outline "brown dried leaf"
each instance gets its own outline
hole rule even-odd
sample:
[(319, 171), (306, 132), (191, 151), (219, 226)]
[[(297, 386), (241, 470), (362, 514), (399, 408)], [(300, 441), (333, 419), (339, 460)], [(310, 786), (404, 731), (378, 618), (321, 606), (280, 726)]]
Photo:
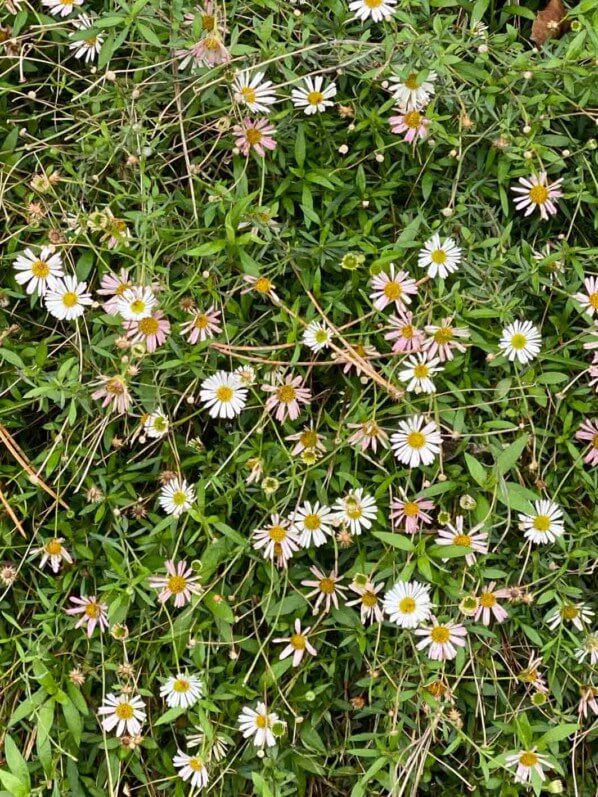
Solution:
[(537, 46), (541, 46), (545, 43), (547, 39), (555, 37), (559, 38), (569, 29), (569, 25), (565, 20), (566, 10), (562, 0), (550, 0), (545, 8), (538, 12), (532, 26), (531, 39)]

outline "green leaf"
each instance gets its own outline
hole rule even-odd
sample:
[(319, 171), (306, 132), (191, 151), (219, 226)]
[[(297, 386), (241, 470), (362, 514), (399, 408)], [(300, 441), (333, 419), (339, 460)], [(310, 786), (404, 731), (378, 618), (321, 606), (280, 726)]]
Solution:
[(538, 741), (538, 745), (542, 744), (544, 745), (549, 743), (563, 740), (574, 734), (579, 729), (579, 725), (576, 723), (567, 723), (552, 728), (545, 733)]
[(4, 742), (4, 754), (10, 771), (22, 782), (30, 786), (30, 778), (27, 764), (11, 736), (6, 735)]
[(27, 783), (24, 783), (11, 773), (0, 769), (0, 781), (2, 784), (8, 791), (11, 797), (27, 797), (30, 793), (30, 789)]
[(414, 543), (406, 536), (390, 532), (372, 532), (372, 536), (373, 536), (379, 539), (384, 543), (391, 546), (411, 553), (415, 548)]
[(499, 475), (504, 475), (517, 463), (527, 444), (529, 437), (527, 433), (518, 438), (499, 454), (496, 460), (496, 465)]
[(234, 616), (231, 608), (224, 598), (219, 596), (217, 600), (215, 593), (206, 593), (202, 599), (202, 604), (208, 608), (215, 617), (224, 621), (232, 625), (234, 621)]
[(181, 716), (185, 713), (186, 709), (182, 707), (174, 707), (169, 709), (163, 714), (162, 714), (154, 724), (155, 725), (161, 725), (171, 723)]
[(501, 503), (518, 512), (522, 512), (526, 514), (530, 514), (533, 508), (531, 502), (538, 500), (538, 496), (530, 490), (514, 482), (503, 482), (499, 487), (497, 498)]
[(483, 466), (471, 455), (465, 452), (465, 460), (470, 474), (475, 481), (482, 487), (486, 486), (487, 478), (487, 473)]

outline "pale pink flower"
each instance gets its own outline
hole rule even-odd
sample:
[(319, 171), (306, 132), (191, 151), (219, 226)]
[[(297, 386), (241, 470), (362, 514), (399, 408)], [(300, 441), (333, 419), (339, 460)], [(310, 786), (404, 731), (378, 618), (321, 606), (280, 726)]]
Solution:
[(252, 275), (244, 275), (243, 280), (250, 286), (241, 290), (241, 294), (246, 294), (253, 291), (263, 296), (267, 296), (273, 301), (277, 301), (278, 297), (275, 291), (275, 285), (270, 279), (264, 276), (257, 277)]
[(187, 566), (187, 562), (183, 559), (176, 564), (173, 560), (169, 560), (164, 563), (168, 575), (151, 577), (149, 582), (151, 587), (160, 590), (158, 597), (159, 603), (165, 603), (169, 598), (174, 597), (174, 605), (178, 608), (182, 607), (190, 601), (192, 594), (200, 594), (203, 588), (197, 583), (199, 577), (193, 575), (192, 568)]
[(325, 447), (320, 436), (315, 430), (312, 425), (308, 426), (304, 426), (302, 431), (285, 437), (285, 440), (296, 442), (291, 451), (291, 455), (297, 455), (306, 450), (325, 452)]
[(112, 404), (111, 408), (120, 414), (126, 413), (131, 403), (131, 397), (124, 379), (119, 376), (102, 377), (99, 388), (92, 394), (92, 399), (96, 400), (103, 399), (102, 407), (107, 407)]
[(267, 384), (262, 385), (262, 390), (273, 394), (267, 400), (265, 406), (266, 410), (270, 412), (276, 410), (275, 415), (276, 421), (283, 422), (287, 417), (291, 420), (296, 420), (301, 411), (300, 404), (309, 404), (311, 400), (311, 391), (303, 386), (303, 381), (300, 375), (293, 376), (288, 374), (283, 383), (271, 385)]
[(575, 439), (589, 443), (589, 447), (584, 459), (584, 463), (594, 466), (598, 464), (598, 420), (594, 420), (584, 419), (581, 425), (575, 435)]
[[(343, 369), (343, 373), (347, 374), (354, 367), (357, 377), (365, 372), (363, 366), (357, 362), (350, 352), (343, 350), (338, 355), (337, 363), (344, 365)], [(351, 347), (356, 354), (364, 360), (368, 360), (379, 355), (379, 352), (372, 346), (368, 344), (353, 344)]]
[(339, 608), (338, 597), (345, 597), (346, 587), (339, 585), (343, 577), (338, 577), (336, 570), (331, 571), (328, 576), (318, 568), (314, 566), (310, 568), (310, 572), (315, 576), (316, 580), (309, 579), (301, 581), (301, 585), (314, 588), (305, 596), (308, 598), (318, 595), (313, 610), (314, 615), (318, 614), (320, 605), (324, 602), (324, 614), (329, 613), (332, 605), (337, 609)]
[(424, 342), (424, 336), (421, 330), (417, 329), (413, 324), (413, 315), (411, 311), (406, 311), (400, 310), (398, 316), (394, 315), (389, 317), (389, 323), (394, 329), (384, 335), (385, 339), (390, 341), (395, 340), (392, 349), (394, 354), (420, 351)]
[(205, 65), (211, 67), (230, 62), (230, 55), (219, 35), (215, 32), (210, 32), (196, 43), (185, 49), (175, 51), (175, 56), (180, 59), (179, 69), (183, 71), (192, 61), (195, 66)]
[(453, 349), (462, 353), (466, 351), (466, 347), (461, 343), (459, 339), (465, 339), (469, 338), (469, 330), (466, 328), (461, 328), (453, 327), (450, 318), (444, 318), (439, 326), (429, 325), (424, 328), (429, 337), (424, 341), (423, 348), (429, 357), (437, 356), (442, 363), (453, 359)]
[(466, 564), (471, 567), (475, 562), (476, 554), (487, 554), (488, 550), (487, 533), (483, 532), (478, 532), (479, 526), (467, 532), (463, 531), (464, 520), (463, 516), (457, 516), (455, 521), (456, 525), (447, 524), (446, 528), (439, 530), (438, 535), (435, 540), (436, 544), (442, 546), (453, 545), (463, 547), (471, 551), (465, 557)]
[(380, 427), (374, 419), (358, 423), (354, 423), (348, 424), (348, 428), (357, 430), (348, 438), (348, 443), (352, 445), (357, 445), (365, 452), (370, 446), (375, 454), (378, 448), (378, 443), (383, 448), (389, 448), (389, 443), (388, 434)]
[(275, 140), (272, 136), (276, 133), (275, 128), (265, 117), (254, 121), (247, 117), (243, 120), (242, 125), (235, 125), (232, 132), (235, 136), (235, 145), (243, 155), (247, 157), (252, 149), (261, 157), (265, 157), (265, 150), (273, 151), (277, 145)]
[(585, 719), (587, 718), (589, 708), (594, 714), (598, 715), (598, 688), (591, 686), (581, 686), (581, 694), (578, 709), (579, 715)]
[(374, 276), (371, 281), (371, 288), (370, 299), (373, 301), (375, 309), (382, 310), (390, 304), (394, 302), (396, 309), (400, 312), (403, 308), (405, 303), (411, 303), (411, 295), (416, 295), (418, 291), (416, 282), (406, 271), (402, 270), (395, 273), (395, 265), (391, 262), (389, 274), (383, 272)]
[(63, 561), (69, 564), (73, 561), (69, 553), (63, 545), (64, 537), (59, 537), (51, 539), (41, 547), (34, 550), (32, 554), (41, 554), (40, 568), (43, 568), (49, 560), (51, 568), (54, 573), (58, 573)]
[(101, 287), (96, 291), (100, 295), (112, 297), (104, 303), (103, 308), (106, 313), (110, 315), (117, 315), (119, 312), (119, 301), (125, 292), (133, 287), (133, 283), (130, 279), (128, 269), (122, 268), (118, 275), (110, 273), (103, 276), (101, 282)]
[(362, 624), (365, 625), (369, 622), (383, 622), (384, 618), (384, 614), (378, 594), (384, 587), (384, 582), (376, 584), (368, 580), (364, 585), (353, 583), (348, 587), (360, 597), (345, 603), (348, 608), (360, 604), (360, 615)]
[(221, 312), (217, 310), (212, 304), (207, 311), (192, 311), (193, 318), (189, 321), (181, 324), (181, 334), (186, 335), (187, 339), (190, 344), (195, 344), (198, 340), (202, 342), (218, 333), (222, 332), (221, 321)]
[(297, 531), (288, 519), (282, 518), (278, 514), (273, 514), (268, 525), (253, 531), (253, 548), (261, 551), (264, 558), (274, 561), (279, 568), (286, 568), (288, 561), (299, 548), (299, 537)]
[(81, 615), (75, 625), (75, 629), (87, 625), (86, 632), (88, 637), (91, 637), (96, 626), (96, 624), (102, 633), (108, 626), (108, 622), (106, 614), (107, 610), (107, 605), (97, 601), (95, 596), (83, 597), (71, 597), (70, 600), (75, 606), (66, 610), (66, 615)]
[(588, 277), (584, 279), (585, 293), (580, 292), (573, 295), (573, 298), (577, 300), (583, 306), (585, 311), (591, 316), (598, 312), (598, 277)]
[(427, 512), (434, 509), (434, 504), (431, 500), (417, 499), (403, 501), (395, 497), (391, 502), (390, 518), (394, 526), (399, 526), (404, 519), (405, 523), (405, 530), (407, 534), (413, 534), (418, 531), (422, 523), (427, 525), (432, 522), (432, 517)]
[(170, 322), (164, 316), (163, 311), (157, 310), (151, 314), (140, 319), (132, 320), (123, 322), (127, 338), (133, 343), (143, 343), (148, 352), (153, 352), (164, 343), (170, 331)]
[(437, 618), (432, 616), (432, 625), (424, 628), (416, 628), (413, 633), (418, 636), (423, 636), (422, 640), (417, 643), (416, 647), (419, 651), (429, 647), (428, 656), (431, 660), (442, 661), (455, 659), (457, 652), (457, 647), (465, 647), (467, 631), (463, 625), (451, 621), (443, 624), (439, 624)]
[(493, 617), (498, 623), (502, 623), (508, 616), (508, 612), (498, 603), (498, 599), (508, 598), (510, 594), (510, 590), (506, 588), (495, 590), (496, 582), (492, 581), (482, 589), (481, 593), (478, 597), (479, 604), (474, 616), (475, 622), (481, 620), (484, 626), (489, 626)]
[(428, 128), (430, 124), (430, 120), (426, 118), (424, 114), (417, 110), (412, 110), (399, 115), (390, 117), (389, 121), (392, 133), (397, 134), (404, 134), (404, 140), (408, 143), (412, 143), (418, 138), (425, 139), (428, 133)]
[(553, 201), (563, 196), (560, 189), (562, 178), (557, 180), (552, 184), (548, 182), (547, 175), (544, 171), (528, 179), (523, 177), (519, 178), (520, 186), (512, 187), (512, 191), (520, 195), (514, 199), (516, 210), (525, 210), (526, 217), (532, 214), (537, 207), (543, 220), (548, 220), (549, 216), (557, 213), (557, 204)]
[(544, 676), (540, 673), (539, 668), (542, 664), (542, 657), (538, 656), (532, 652), (526, 668), (520, 671), (517, 677), (521, 682), (529, 685), (539, 693), (548, 694), (548, 690)]
[(311, 627), (302, 630), (300, 620), (296, 618), (294, 626), (294, 632), (290, 637), (273, 639), (273, 643), (288, 643), (279, 656), (280, 661), (292, 655), (294, 659), (292, 663), (294, 667), (298, 666), (306, 652), (314, 656), (318, 653), (310, 642), (308, 637)]

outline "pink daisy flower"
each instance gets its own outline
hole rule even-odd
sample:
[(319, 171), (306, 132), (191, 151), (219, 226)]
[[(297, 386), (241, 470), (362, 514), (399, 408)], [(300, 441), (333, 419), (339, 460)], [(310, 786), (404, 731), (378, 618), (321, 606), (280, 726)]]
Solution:
[(468, 532), (463, 531), (464, 520), (463, 516), (456, 516), (456, 526), (450, 524), (444, 529), (440, 529), (438, 535), (435, 540), (436, 544), (442, 546), (454, 545), (466, 548), (472, 552), (466, 554), (465, 559), (467, 565), (472, 566), (475, 562), (476, 554), (484, 555), (488, 553), (487, 533), (477, 531), (478, 526)]
[(247, 116), (243, 121), (242, 125), (235, 125), (232, 132), (235, 136), (235, 145), (246, 158), (252, 149), (261, 157), (265, 157), (265, 150), (275, 151), (277, 144), (273, 137), (275, 133), (275, 127), (268, 120), (264, 118), (253, 121)]
[(201, 586), (197, 584), (198, 576), (193, 576), (192, 568), (187, 566), (187, 562), (183, 559), (176, 564), (173, 560), (169, 560), (164, 563), (168, 575), (152, 577), (149, 582), (151, 587), (160, 590), (158, 597), (159, 603), (165, 603), (169, 598), (174, 597), (174, 605), (178, 608), (182, 607), (188, 603), (191, 599), (192, 594), (200, 594), (202, 590)]
[(280, 422), (284, 421), (287, 417), (291, 420), (295, 420), (299, 415), (301, 411), (300, 404), (309, 404), (311, 400), (311, 391), (303, 386), (303, 381), (300, 375), (293, 376), (288, 374), (282, 384), (269, 385), (267, 384), (262, 385), (263, 390), (272, 394), (267, 400), (265, 406), (266, 410), (270, 412), (276, 410), (275, 415), (276, 420)]
[(598, 311), (598, 277), (588, 277), (584, 279), (585, 293), (580, 292), (573, 295), (573, 298), (577, 300), (584, 308), (585, 312), (592, 316)]
[(580, 717), (587, 718), (589, 708), (594, 714), (598, 715), (598, 688), (591, 686), (582, 686), (578, 710)]
[(317, 595), (316, 601), (313, 610), (314, 615), (318, 614), (320, 605), (324, 602), (324, 614), (329, 613), (333, 605), (337, 610), (339, 607), (338, 597), (345, 598), (346, 587), (339, 585), (342, 578), (338, 576), (336, 570), (331, 571), (329, 575), (327, 575), (315, 566), (310, 568), (310, 572), (315, 576), (315, 580), (311, 579), (301, 581), (301, 585), (314, 588), (304, 597), (309, 598)]
[(193, 311), (193, 318), (189, 321), (181, 325), (181, 334), (185, 335), (190, 344), (195, 344), (198, 340), (202, 342), (218, 333), (222, 332), (221, 321), (221, 313), (213, 305), (206, 311)]
[(314, 656), (318, 653), (309, 641), (308, 637), (311, 627), (302, 630), (300, 620), (296, 618), (294, 626), (294, 632), (289, 638), (278, 638), (273, 640), (274, 643), (288, 643), (281, 653), (279, 657), (282, 660), (292, 655), (293, 657), (293, 667), (297, 667), (301, 661), (306, 652)]
[(561, 177), (553, 183), (549, 183), (546, 172), (541, 172), (528, 179), (523, 177), (519, 178), (520, 185), (510, 189), (519, 196), (514, 199), (516, 210), (523, 210), (526, 217), (532, 214), (535, 209), (539, 210), (542, 219), (548, 220), (549, 216), (557, 213), (557, 204), (553, 201), (563, 196), (560, 187), (563, 181)]
[(119, 376), (113, 376), (111, 377), (102, 377), (98, 390), (92, 393), (92, 399), (97, 400), (102, 399), (102, 407), (107, 407), (111, 405), (111, 409), (113, 409), (120, 414), (126, 414), (131, 403), (131, 397), (124, 379)]
[(384, 335), (385, 339), (391, 341), (395, 341), (392, 347), (392, 352), (396, 354), (400, 353), (417, 352), (421, 350), (425, 339), (423, 333), (413, 325), (413, 315), (411, 311), (401, 311), (399, 316), (393, 315), (389, 317), (389, 323), (394, 329)]
[(230, 60), (230, 54), (219, 36), (216, 32), (212, 31), (190, 47), (175, 52), (175, 56), (180, 59), (179, 70), (185, 69), (192, 62), (197, 66), (203, 65), (211, 67), (226, 63)]
[(431, 358), (437, 356), (442, 363), (453, 359), (453, 349), (462, 353), (466, 351), (466, 347), (458, 340), (468, 339), (470, 334), (468, 328), (461, 328), (453, 327), (450, 318), (444, 318), (439, 326), (430, 325), (425, 327), (426, 333), (429, 337), (424, 341), (423, 348), (427, 355)]
[(394, 302), (395, 306), (400, 313), (405, 303), (409, 304), (411, 301), (411, 295), (417, 294), (418, 290), (416, 282), (406, 271), (400, 270), (395, 275), (395, 264), (390, 264), (390, 274), (381, 273), (374, 276), (371, 282), (371, 288), (370, 299), (373, 301), (375, 309), (382, 310), (390, 304)]
[(418, 139), (416, 138), (425, 139), (428, 133), (428, 128), (430, 124), (430, 120), (426, 118), (424, 114), (417, 110), (412, 110), (402, 114), (390, 117), (389, 121), (392, 133), (397, 134), (404, 134), (404, 140), (408, 143), (412, 143)]
[(432, 660), (441, 661), (452, 660), (457, 656), (457, 647), (465, 647), (467, 631), (463, 625), (453, 622), (439, 624), (437, 618), (432, 616), (432, 626), (414, 629), (414, 634), (423, 637), (421, 641), (417, 643), (416, 647), (419, 651), (428, 648), (428, 657)]
[(246, 294), (253, 291), (263, 296), (266, 296), (274, 301), (278, 300), (274, 283), (268, 278), (264, 276), (257, 277), (252, 275), (244, 275), (243, 280), (250, 286), (241, 290), (241, 294)]
[(389, 440), (388, 435), (377, 423), (374, 419), (358, 423), (354, 423), (348, 424), (348, 428), (357, 430), (347, 439), (349, 444), (358, 446), (365, 452), (371, 447), (373, 452), (376, 453), (378, 448), (378, 443), (383, 448), (389, 448)]
[(103, 304), (103, 308), (106, 313), (110, 315), (117, 315), (119, 312), (119, 300), (125, 292), (133, 287), (133, 283), (129, 278), (129, 271), (123, 267), (118, 275), (110, 273), (103, 276), (100, 285), (102, 286), (96, 291), (100, 295), (112, 297)]
[(589, 448), (584, 458), (584, 463), (594, 466), (598, 464), (598, 420), (593, 420), (585, 419), (582, 423), (575, 435), (575, 439), (589, 443)]
[(495, 591), (496, 582), (492, 581), (484, 588), (478, 598), (479, 604), (474, 616), (475, 622), (481, 620), (484, 626), (489, 626), (493, 617), (498, 623), (502, 623), (508, 616), (508, 612), (498, 603), (498, 599), (508, 598), (510, 594), (509, 589), (504, 588)]
[(129, 321), (125, 321), (123, 325), (128, 339), (133, 343), (143, 343), (148, 352), (153, 352), (164, 343), (170, 331), (170, 322), (165, 318), (163, 312), (158, 310), (149, 315), (139, 319)]
[(434, 504), (431, 500), (418, 499), (403, 501), (395, 497), (391, 503), (390, 519), (394, 526), (398, 526), (405, 520), (405, 530), (407, 534), (413, 534), (418, 531), (422, 523), (427, 525), (432, 522), (432, 517), (427, 512), (434, 509)]
[(75, 624), (75, 628), (79, 628), (86, 625), (86, 632), (88, 637), (91, 637), (97, 625), (102, 633), (108, 626), (107, 613), (107, 605), (97, 601), (95, 596), (83, 597), (71, 597), (70, 600), (75, 606), (66, 610), (66, 615), (82, 615)]

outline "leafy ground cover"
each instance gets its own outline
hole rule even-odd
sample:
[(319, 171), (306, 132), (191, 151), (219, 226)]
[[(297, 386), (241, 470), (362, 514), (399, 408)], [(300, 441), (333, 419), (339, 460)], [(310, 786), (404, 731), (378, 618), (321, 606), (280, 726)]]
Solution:
[(1, 567), (0, 572), (0, 795), (107, 795), (440, 795), (595, 794), (597, 781), (598, 633), (596, 629), (598, 302), (596, 231), (596, 66), (598, 15), (592, 0), (538, 14), (538, 3), (506, 5), (489, 0), (277, 2), (159, 3), (152, 0), (3, 0), (0, 34), (2, 273), (0, 304)]

